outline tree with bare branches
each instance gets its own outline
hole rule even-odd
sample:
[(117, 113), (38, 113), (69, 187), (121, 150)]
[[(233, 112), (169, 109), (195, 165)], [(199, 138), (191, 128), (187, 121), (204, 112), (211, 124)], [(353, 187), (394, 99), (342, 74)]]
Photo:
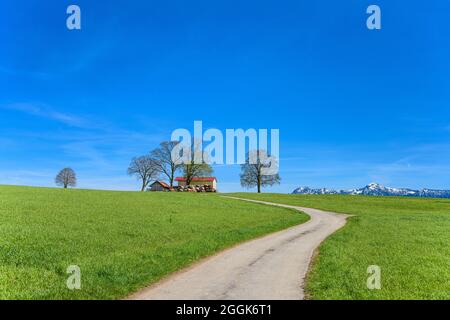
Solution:
[(174, 178), (176, 173), (181, 167), (179, 159), (179, 154), (177, 158), (173, 158), (178, 155), (172, 154), (173, 148), (180, 142), (176, 141), (165, 141), (161, 142), (159, 147), (153, 150), (149, 155), (155, 160), (155, 164), (160, 174), (165, 175), (168, 179), (171, 188), (173, 186)]
[(266, 175), (265, 170), (274, 165), (279, 165), (274, 163), (277, 159), (272, 158), (268, 156), (266, 150), (256, 150), (254, 151), (250, 151), (247, 155), (246, 162), (241, 165), (241, 171), (240, 178), (241, 186), (248, 188), (257, 187), (257, 192), (261, 194), (261, 187), (270, 186), (275, 184), (279, 184), (281, 179), (278, 173)]
[(201, 141), (192, 140), (191, 144), (186, 147), (187, 154), (183, 161), (182, 166), (183, 175), (186, 180), (186, 185), (190, 185), (194, 177), (202, 177), (210, 175), (213, 171), (212, 167), (208, 164), (208, 160), (206, 158), (207, 155), (202, 152)]
[(69, 187), (75, 187), (77, 182), (77, 180), (76, 175), (73, 169), (69, 168), (63, 168), (57, 175), (55, 179), (55, 181), (56, 185), (61, 186), (65, 189)]
[(159, 173), (157, 165), (155, 160), (148, 155), (143, 155), (145, 156), (136, 157), (132, 159), (127, 172), (130, 175), (135, 176), (142, 182), (141, 191), (145, 191), (145, 189), (149, 184), (152, 180), (157, 179)]

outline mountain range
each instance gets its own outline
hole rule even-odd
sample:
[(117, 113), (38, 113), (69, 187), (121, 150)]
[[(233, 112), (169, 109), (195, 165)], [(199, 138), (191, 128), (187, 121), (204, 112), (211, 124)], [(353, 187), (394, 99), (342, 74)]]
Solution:
[(291, 193), (296, 194), (339, 194), (360, 195), (383, 196), (402, 196), (419, 197), (442, 198), (450, 198), (450, 190), (446, 190), (426, 189), (417, 190), (405, 188), (396, 188), (386, 187), (381, 185), (377, 183), (371, 183), (363, 188), (347, 190), (333, 190), (322, 188), (317, 189), (308, 187), (300, 187), (296, 189)]

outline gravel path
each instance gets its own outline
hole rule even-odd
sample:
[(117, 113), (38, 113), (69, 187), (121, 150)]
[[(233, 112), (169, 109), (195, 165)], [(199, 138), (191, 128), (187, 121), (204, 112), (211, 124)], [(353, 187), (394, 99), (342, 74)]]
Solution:
[(324, 239), (346, 224), (347, 215), (313, 209), (253, 200), (228, 197), (241, 200), (296, 209), (309, 215), (311, 219), (306, 223), (256, 239), (240, 244), (201, 261), (188, 268), (169, 276), (165, 279), (132, 295), (127, 299), (190, 299), (194, 300), (213, 299), (295, 299), (304, 299), (304, 280), (314, 251)]

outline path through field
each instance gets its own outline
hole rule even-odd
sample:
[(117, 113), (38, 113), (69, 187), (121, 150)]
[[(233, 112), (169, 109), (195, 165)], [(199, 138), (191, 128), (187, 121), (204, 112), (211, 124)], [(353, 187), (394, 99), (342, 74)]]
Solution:
[(310, 215), (311, 219), (306, 223), (241, 244), (199, 262), (188, 268), (176, 273), (161, 281), (130, 296), (129, 299), (190, 299), (194, 300), (213, 299), (261, 299), (304, 299), (304, 280), (314, 251), (326, 237), (345, 225), (347, 215), (313, 209), (238, 198), (232, 198), (236, 199), (296, 209)]

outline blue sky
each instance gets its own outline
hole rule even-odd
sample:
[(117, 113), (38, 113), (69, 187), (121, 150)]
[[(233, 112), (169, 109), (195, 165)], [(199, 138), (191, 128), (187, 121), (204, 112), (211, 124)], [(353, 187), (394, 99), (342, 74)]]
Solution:
[[(450, 188), (450, 30), (449, 1), (279, 1), (130, 1), (125, 3), (117, 1), (58, 1), (4, 0), (0, 13), (0, 184), (54, 186), (54, 176), (61, 167), (70, 166), (77, 170), (80, 188), (134, 190), (140, 187), (135, 179), (125, 174), (131, 157), (149, 152), (178, 128), (193, 129), (193, 120), (202, 120), (205, 128), (280, 128), (280, 163), (281, 185), (270, 189), (275, 192), (289, 192), (298, 186), (341, 188), (361, 187), (373, 181), (391, 186), (418, 188)], [(239, 166), (220, 166), (215, 168), (221, 191), (239, 191)], [(66, 27), (66, 7), (71, 4), (79, 4), (82, 14), (82, 31), (69, 31)], [(366, 28), (366, 8), (371, 4), (380, 5), (382, 12), (382, 30), (371, 31)]]

